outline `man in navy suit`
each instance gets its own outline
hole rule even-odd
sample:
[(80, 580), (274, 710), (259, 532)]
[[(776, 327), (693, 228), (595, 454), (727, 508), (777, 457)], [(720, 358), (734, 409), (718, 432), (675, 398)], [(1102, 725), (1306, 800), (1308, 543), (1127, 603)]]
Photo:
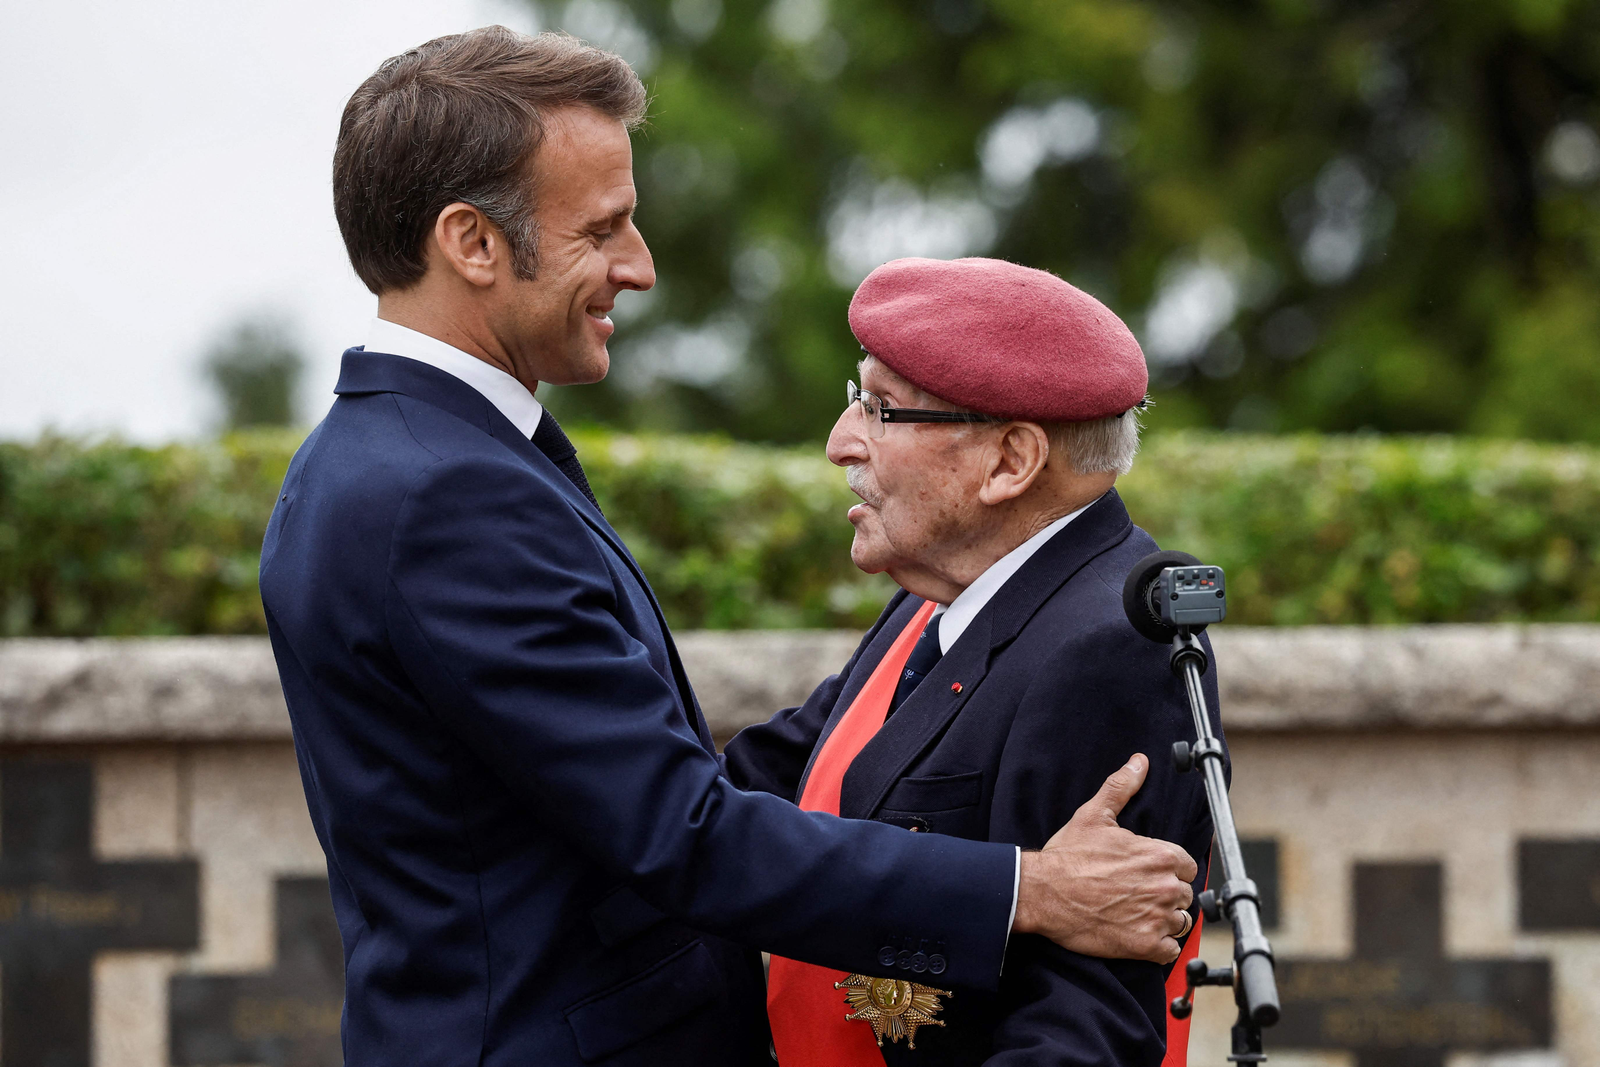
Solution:
[(1165, 961), (1176, 957), (1195, 866), (1178, 848), (1118, 828), (1114, 817), (1142, 783), (1148, 761), (1135, 755), (1041, 851), (805, 812), (780, 797), (737, 789), (724, 774), (655, 597), (593, 498), (570, 442), (533, 396), (538, 383), (587, 383), (605, 375), (616, 294), (653, 285), (652, 260), (635, 226), (629, 129), (643, 117), (645, 90), (623, 61), (558, 34), (529, 37), (496, 28), (436, 40), (388, 61), (352, 96), (341, 121), (334, 168), (335, 211), (354, 269), (380, 299), (368, 346), (345, 353), (333, 407), (293, 459), (262, 547), (261, 588), (313, 824), (325, 852), (346, 962), (345, 1063), (524, 1067), (572, 1064), (745, 1065), (768, 1061), (758, 948), (851, 971), (895, 971), (900, 945), (928, 941), (925, 969), (965, 988), (995, 989), (1013, 931), (1100, 956)]
[[(907, 260), (885, 263), (862, 283), (851, 306), (850, 322), (867, 355), (827, 447), (863, 501), (851, 509), (854, 561), (867, 572), (887, 572), (901, 586), (848, 664), (801, 705), (740, 733), (726, 747), (726, 769), (736, 784), (850, 818), (873, 819), (911, 831), (1037, 848), (1131, 751), (1159, 752), (1195, 735), (1184, 686), (1168, 669), (1168, 648), (1139, 636), (1124, 614), (1123, 579), (1156, 544), (1131, 521), (1112, 485), (1133, 464), (1146, 379), (1144, 359), (1131, 332), (1099, 301), (1045, 272), (989, 259)], [(962, 990), (960, 979), (929, 974), (910, 957), (894, 984), (774, 958), (769, 981), (769, 1009), (781, 1067), (965, 1067), (982, 1063), (998, 1067), (1182, 1067), (1187, 1026), (1167, 1027), (1167, 974), (1156, 961), (1095, 959), (1029, 935), (1012, 939), (998, 990)], [(1121, 816), (1122, 826), (1178, 844), (1199, 862), (1209, 853), (1212, 825), (1202, 782), (1161, 759)], [(1214, 670), (1203, 677), (1215, 731), (1221, 737)]]

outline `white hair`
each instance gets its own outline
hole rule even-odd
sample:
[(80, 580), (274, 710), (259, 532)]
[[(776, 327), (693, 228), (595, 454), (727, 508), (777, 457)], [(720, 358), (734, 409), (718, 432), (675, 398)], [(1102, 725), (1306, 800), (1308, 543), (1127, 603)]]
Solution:
[(1139, 407), (1120, 414), (1094, 420), (1047, 424), (1046, 428), (1052, 449), (1058, 449), (1064, 453), (1073, 469), (1081, 475), (1112, 472), (1120, 476), (1129, 474), (1139, 448), (1141, 427)]

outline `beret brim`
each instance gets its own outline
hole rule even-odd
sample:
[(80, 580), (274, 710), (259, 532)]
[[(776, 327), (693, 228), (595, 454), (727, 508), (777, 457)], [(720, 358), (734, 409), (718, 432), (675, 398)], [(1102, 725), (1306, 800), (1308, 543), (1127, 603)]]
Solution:
[(889, 262), (875, 269), (858, 288), (849, 307), (849, 326), (864, 349), (918, 388), (956, 405), (994, 416), (1049, 422), (1084, 421), (1122, 414), (1145, 399), (1149, 375), (1140, 345), (1128, 327), (1100, 301), (1050, 273), (999, 260), (982, 258), (947, 260), (907, 258)]

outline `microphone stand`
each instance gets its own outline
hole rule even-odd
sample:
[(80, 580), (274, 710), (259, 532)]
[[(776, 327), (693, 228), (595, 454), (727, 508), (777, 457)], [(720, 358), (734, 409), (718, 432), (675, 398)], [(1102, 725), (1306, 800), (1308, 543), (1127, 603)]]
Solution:
[(1178, 771), (1201, 770), (1223, 870), (1221, 895), (1208, 889), (1199, 898), (1206, 920), (1216, 923), (1225, 913), (1232, 924), (1235, 962), (1233, 967), (1211, 968), (1197, 957), (1186, 968), (1186, 992), (1170, 1004), (1171, 1015), (1182, 1020), (1191, 1014), (1195, 989), (1203, 985), (1232, 985), (1239, 1014), (1232, 1028), (1232, 1053), (1228, 1061), (1245, 1064), (1265, 1063), (1261, 1028), (1275, 1024), (1281, 1014), (1271, 946), (1262, 929), (1257, 885), (1247, 876), (1224, 776), (1222, 745), (1211, 729), (1201, 678), (1210, 663), (1206, 652), (1192, 628), (1180, 626), (1172, 639), (1170, 668), (1184, 680), (1198, 740), (1193, 745), (1179, 740), (1172, 749)]

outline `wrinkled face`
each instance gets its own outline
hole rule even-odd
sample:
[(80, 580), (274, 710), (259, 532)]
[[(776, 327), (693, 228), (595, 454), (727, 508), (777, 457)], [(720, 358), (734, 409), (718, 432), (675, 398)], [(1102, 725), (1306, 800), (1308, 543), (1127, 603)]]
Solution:
[[(974, 447), (978, 435), (991, 432), (988, 427), (941, 424), (887, 424), (881, 439), (871, 439), (860, 405), (852, 404), (838, 419), (827, 444), (828, 459), (846, 469), (849, 486), (863, 500), (847, 513), (855, 531), (851, 553), (853, 562), (867, 573), (887, 572), (904, 586), (900, 574), (912, 570), (946, 573), (941, 561), (955, 556), (973, 541), (983, 518), (976, 494), (982, 482), (981, 449)], [(951, 405), (919, 392), (878, 360), (870, 358), (861, 363), (861, 386), (894, 406), (952, 409)]]
[(515, 339), (511, 357), (518, 367), (533, 371), (529, 376), (555, 385), (599, 382), (610, 368), (607, 341), (615, 329), (608, 315), (620, 290), (648, 290), (655, 282), (652, 257), (631, 217), (636, 203), (630, 138), (622, 123), (587, 107), (571, 107), (552, 113), (535, 160), (538, 267), (535, 279), (516, 281), (507, 314), (513, 325), (507, 333)]

